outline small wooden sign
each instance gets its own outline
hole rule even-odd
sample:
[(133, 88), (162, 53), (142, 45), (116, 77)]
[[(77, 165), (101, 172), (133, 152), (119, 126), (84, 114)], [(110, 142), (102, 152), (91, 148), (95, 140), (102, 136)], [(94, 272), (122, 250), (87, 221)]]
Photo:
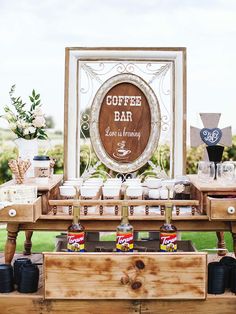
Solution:
[(150, 86), (138, 76), (131, 74), (121, 74), (113, 77), (106, 81), (100, 88), (95, 96), (92, 106), (91, 111), (90, 136), (93, 147), (99, 159), (109, 168), (115, 171), (125, 173), (134, 171), (143, 166), (150, 158), (157, 146), (160, 133), (160, 111), (158, 101)]
[(144, 151), (148, 143), (151, 130), (151, 117), (150, 108), (146, 97), (140, 88), (131, 83), (126, 82), (124, 83), (118, 84), (111, 88), (105, 96), (102, 102), (99, 117), (99, 131), (102, 144), (108, 155), (116, 161), (127, 163), (135, 161)]

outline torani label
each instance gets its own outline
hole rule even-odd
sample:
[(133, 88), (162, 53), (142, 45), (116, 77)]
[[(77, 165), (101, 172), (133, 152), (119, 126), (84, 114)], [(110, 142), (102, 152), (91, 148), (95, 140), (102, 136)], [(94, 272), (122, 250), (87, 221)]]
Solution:
[(78, 232), (80, 233), (74, 232), (68, 232), (67, 237), (67, 251), (70, 252), (84, 252), (84, 243), (85, 233), (83, 232)]
[(128, 232), (130, 233), (117, 233), (116, 240), (116, 251), (119, 252), (133, 252), (133, 233), (131, 232), (132, 233)]
[(160, 233), (160, 251), (163, 252), (177, 252), (177, 237), (176, 233)]

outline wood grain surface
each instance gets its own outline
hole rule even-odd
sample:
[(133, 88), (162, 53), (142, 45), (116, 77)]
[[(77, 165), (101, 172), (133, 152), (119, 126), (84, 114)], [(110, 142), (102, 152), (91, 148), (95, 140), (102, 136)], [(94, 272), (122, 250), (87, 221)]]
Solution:
[[(36, 183), (36, 182), (35, 178), (26, 178), (24, 182), (25, 185), (33, 186), (37, 186), (38, 192), (47, 191), (51, 190), (52, 189), (60, 182), (62, 182), (63, 176), (64, 175), (54, 175), (50, 178), (49, 179), (47, 184), (43, 183)], [(16, 185), (15, 184), (14, 179), (9, 181), (1, 185), (1, 187), (6, 186)]]
[[(41, 197), (39, 197), (31, 204), (15, 204), (8, 206), (4, 208), (0, 211), (0, 221), (3, 222), (34, 222), (40, 217), (41, 213)], [(11, 216), (9, 215), (9, 211), (13, 209), (17, 212), (15, 216)]]
[[(39, 288), (41, 289), (36, 293), (32, 294), (21, 294), (15, 291), (7, 294), (0, 293), (0, 314), (20, 314), (24, 313), (37, 314), (66, 314), (64, 313), (77, 314), (79, 313), (84, 314), (118, 314), (122, 313), (127, 314), (137, 313), (154, 314), (159, 313), (194, 314), (201, 314), (205, 313), (214, 314), (232, 314), (236, 312), (236, 298), (235, 294), (228, 292), (221, 295), (209, 295), (208, 293), (206, 300), (103, 300), (105, 299), (97, 300), (44, 300), (43, 295), (43, 291), (41, 287), (41, 279), (40, 281)], [(42, 262), (42, 254), (34, 254), (29, 258), (32, 258), (33, 262)], [(208, 254), (208, 262), (216, 261), (220, 259), (215, 255)], [(4, 263), (4, 257), (2, 253), (0, 253), (0, 263)], [(15, 258), (22, 257), (24, 256), (18, 253)], [(42, 274), (40, 270), (41, 277), (42, 279)]]
[(95, 253), (76, 254), (60, 253), (44, 253), (44, 260), (45, 288), (45, 298), (48, 299), (153, 299), (204, 299), (206, 296), (206, 253), (146, 253), (121, 254), (111, 253), (100, 253), (99, 255)]
[(199, 181), (197, 175), (188, 175), (189, 178), (191, 182), (199, 191), (206, 192), (236, 192), (236, 182), (232, 183), (228, 183), (224, 185), (221, 184), (216, 180), (213, 181), (208, 183)]
[[(210, 210), (210, 218), (213, 220), (227, 220), (232, 221), (236, 220), (236, 198), (222, 198), (218, 199), (213, 197), (208, 197), (209, 201), (208, 205)], [(235, 213), (230, 214), (228, 211), (228, 208), (231, 207), (235, 208)]]

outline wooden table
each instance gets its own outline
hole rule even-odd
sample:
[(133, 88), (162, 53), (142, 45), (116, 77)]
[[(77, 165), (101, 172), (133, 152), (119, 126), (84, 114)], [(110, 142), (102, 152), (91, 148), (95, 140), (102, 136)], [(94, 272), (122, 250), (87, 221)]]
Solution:
[[(221, 210), (225, 203), (236, 207), (236, 185), (224, 187), (216, 183), (209, 185), (202, 183), (197, 180), (197, 176), (193, 175), (190, 178), (193, 184), (192, 193), (194, 200), (188, 201), (175, 200), (171, 203), (181, 205), (188, 205), (198, 207), (198, 212), (193, 215), (173, 215), (173, 222), (180, 231), (216, 231), (218, 239), (218, 247), (224, 249), (225, 245), (222, 231), (231, 231), (234, 243), (234, 250), (236, 254), (236, 214), (230, 215), (223, 212), (221, 217), (216, 219), (212, 218), (212, 207), (214, 210), (217, 206)], [(83, 205), (83, 201), (65, 200), (56, 201), (59, 197), (58, 188), (62, 181), (62, 175), (56, 175), (46, 184), (38, 185), (38, 193), (41, 198), (42, 206), (42, 213), (36, 221), (28, 222), (20, 221), (8, 222), (7, 226), (8, 236), (5, 252), (6, 262), (10, 263), (14, 255), (16, 244), (16, 238), (19, 231), (22, 230), (26, 231), (25, 253), (30, 254), (32, 245), (31, 240), (33, 230), (44, 231), (65, 231), (72, 220), (72, 216), (58, 214), (54, 215), (52, 210), (53, 206), (64, 204), (71, 205)], [(120, 215), (106, 215), (82, 215), (81, 219), (86, 230), (94, 232), (105, 231), (115, 231), (118, 224), (121, 218)], [(131, 215), (130, 219), (135, 231), (158, 231), (164, 220), (164, 215), (155, 216), (151, 215)], [(161, 201), (138, 201), (132, 200), (125, 203), (129, 205), (154, 205), (159, 204), (163, 207), (166, 202), (165, 200)], [(218, 194), (235, 196), (235, 198), (222, 198), (214, 200), (212, 205), (208, 200), (209, 196), (220, 195)], [(106, 201), (111, 204), (125, 205), (124, 201)], [(96, 205), (101, 203), (100, 201), (86, 201), (85, 204)], [(34, 185), (34, 179), (29, 179), (25, 184)], [(12, 184), (11, 180), (3, 186)], [(105, 204), (106, 200), (101, 202)]]
[[(44, 292), (27, 297), (23, 295), (14, 296), (14, 302), (18, 306), (11, 312), (15, 314), (21, 308), (33, 313), (65, 313), (69, 307), (71, 313), (79, 312), (84, 313), (112, 313), (126, 313), (155, 313), (162, 311), (180, 313), (220, 313), (229, 314), (236, 312), (236, 297), (228, 293), (218, 296), (206, 295), (204, 299), (175, 300), (174, 294), (168, 300), (145, 297), (145, 290), (137, 291), (136, 297), (132, 299), (122, 300), (97, 299), (96, 289), (83, 300), (77, 294), (68, 299), (51, 299), (45, 299)], [(216, 231), (218, 236), (218, 248), (224, 248), (223, 232), (228, 231), (232, 232), (235, 254), (236, 252), (236, 218), (233, 214), (229, 216), (224, 209), (224, 204), (235, 206), (236, 187), (226, 188), (222, 193), (224, 197), (230, 194), (231, 198), (223, 199), (214, 199), (214, 195), (219, 195), (219, 190), (215, 189), (207, 190), (194, 177), (190, 177), (194, 185), (192, 191), (193, 195), (197, 195), (196, 200), (184, 201), (172, 201), (177, 207), (184, 204), (199, 209), (193, 213), (174, 215), (173, 222), (180, 231)], [(51, 187), (47, 189), (41, 187), (42, 207), (41, 213), (36, 221), (22, 221), (8, 222), (7, 226), (8, 234), (5, 253), (5, 259), (8, 264), (12, 261), (15, 251), (17, 234), (21, 230), (26, 231), (26, 247), (30, 253), (32, 231), (36, 230), (43, 231), (65, 231), (72, 220), (72, 216), (56, 212), (56, 208), (61, 205), (72, 206), (76, 205), (81, 207), (94, 205), (103, 206), (116, 204), (108, 201), (57, 200), (58, 187), (63, 177), (54, 177)], [(120, 210), (117, 215), (109, 215), (104, 213), (82, 215), (81, 219), (86, 231), (92, 232), (105, 231), (114, 231), (120, 220)], [(160, 213), (156, 215), (135, 213), (128, 218), (136, 231), (158, 231), (164, 220), (164, 216)], [(134, 206), (138, 205), (151, 206), (157, 204), (157, 201), (115, 201), (119, 207), (123, 205)], [(50, 253), (46, 256), (48, 265), (60, 264), (60, 253), (57, 257)], [(0, 295), (0, 302), (1, 308), (5, 308), (10, 296)], [(193, 261), (200, 258), (204, 266), (204, 253), (191, 253)], [(137, 256), (147, 263), (149, 257), (143, 253)], [(215, 218), (216, 204), (219, 204), (220, 216)], [(181, 255), (176, 255), (182, 269)], [(52, 275), (47, 265), (47, 278)], [(158, 201), (162, 208), (166, 201)], [(71, 257), (70, 266), (76, 261)], [(89, 263), (84, 255), (85, 262), (89, 268)], [(116, 257), (113, 255), (112, 259), (116, 265)], [(170, 290), (179, 286), (171, 286), (170, 278)], [(180, 278), (179, 288), (182, 284), (182, 279)], [(61, 261), (66, 262), (66, 255)], [(150, 281), (144, 279), (145, 285)], [(106, 280), (103, 285), (110, 284)], [(95, 260), (99, 261), (99, 254)], [(88, 269), (84, 272), (89, 275)], [(76, 269), (80, 266), (78, 262)], [(76, 286), (80, 284), (77, 280)]]

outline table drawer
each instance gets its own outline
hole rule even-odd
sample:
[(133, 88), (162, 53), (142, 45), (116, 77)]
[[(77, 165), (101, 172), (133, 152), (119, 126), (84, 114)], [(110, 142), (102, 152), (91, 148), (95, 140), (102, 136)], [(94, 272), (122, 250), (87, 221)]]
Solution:
[(232, 198), (222, 197), (224, 198), (216, 197), (207, 197), (207, 209), (211, 220), (227, 220), (231, 221), (236, 220), (236, 198)]
[(4, 207), (4, 208), (0, 210), (0, 222), (34, 222), (38, 219), (41, 214), (41, 197), (38, 197), (33, 204), (14, 204), (10, 206)]
[(199, 253), (195, 252), (187, 253), (59, 253), (56, 252), (52, 253), (44, 253), (44, 265), (45, 299), (205, 299), (206, 295), (206, 253)]

